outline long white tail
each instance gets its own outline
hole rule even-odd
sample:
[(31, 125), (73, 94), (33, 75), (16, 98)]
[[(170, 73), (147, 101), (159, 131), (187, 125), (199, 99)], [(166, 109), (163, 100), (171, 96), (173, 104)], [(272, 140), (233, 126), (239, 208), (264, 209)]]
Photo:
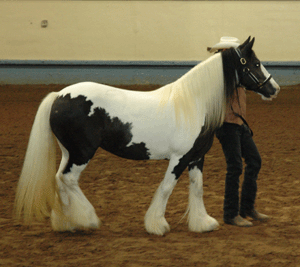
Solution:
[(40, 105), (35, 118), (32, 128), (26, 153), (22, 171), (18, 185), (16, 194), (14, 211), (17, 219), (21, 219), (22, 215), (24, 216), (24, 223), (29, 224), (35, 219), (40, 220), (47, 216), (49, 216), (54, 203), (56, 187), (55, 179), (56, 167), (56, 147), (55, 138), (51, 130), (49, 119), (52, 105), (58, 94), (54, 92), (46, 96)]

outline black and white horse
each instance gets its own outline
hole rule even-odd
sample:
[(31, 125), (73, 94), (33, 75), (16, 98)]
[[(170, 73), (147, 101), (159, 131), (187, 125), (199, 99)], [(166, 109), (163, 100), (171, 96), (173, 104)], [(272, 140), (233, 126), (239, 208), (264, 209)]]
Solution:
[[(169, 159), (169, 165), (164, 178), (157, 190), (145, 217), (145, 226), (148, 233), (164, 235), (170, 228), (164, 216), (168, 199), (182, 172), (188, 167), (190, 180), (189, 207), (189, 230), (197, 232), (211, 231), (218, 227), (218, 222), (207, 214), (203, 201), (203, 183), (202, 179), (203, 157), (211, 147), (215, 129), (223, 123), (226, 106), (238, 85), (242, 85), (268, 99), (275, 97), (279, 91), (279, 86), (259, 61), (252, 49), (254, 41), (249, 38), (236, 49), (232, 48), (214, 55), (196, 66), (178, 80), (159, 89), (149, 92), (139, 92), (119, 89), (105, 85), (88, 82), (76, 84), (65, 88), (59, 92), (52, 92), (43, 100), (37, 112), (31, 133), (23, 167), (18, 186), (15, 203), (15, 212), (18, 219), (24, 216), (24, 221), (28, 224), (34, 219), (40, 219), (46, 216), (51, 216), (52, 228), (57, 231), (72, 231), (76, 229), (99, 228), (100, 222), (94, 209), (81, 190), (78, 184), (80, 175), (99, 147), (121, 157), (135, 160), (158, 159)], [(58, 171), (56, 173), (56, 140), (62, 152), (62, 157)]]

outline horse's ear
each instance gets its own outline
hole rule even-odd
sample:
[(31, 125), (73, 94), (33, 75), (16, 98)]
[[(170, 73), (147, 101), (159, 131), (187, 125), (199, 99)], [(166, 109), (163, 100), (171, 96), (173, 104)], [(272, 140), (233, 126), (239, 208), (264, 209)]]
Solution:
[(242, 48), (243, 54), (247, 56), (251, 56), (252, 50), (252, 48), (254, 44), (255, 39), (254, 37), (251, 41), (246, 44), (244, 48)]
[(242, 49), (250, 42), (251, 36), (249, 36), (245, 42), (239, 46), (240, 48), (241, 49)]

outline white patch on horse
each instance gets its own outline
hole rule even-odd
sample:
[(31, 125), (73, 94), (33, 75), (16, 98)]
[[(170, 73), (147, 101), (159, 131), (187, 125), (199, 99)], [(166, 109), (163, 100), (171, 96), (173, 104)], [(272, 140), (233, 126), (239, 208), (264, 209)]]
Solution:
[[(279, 86), (273, 78), (273, 76), (270, 80), (270, 82), (275, 89), (276, 89), (276, 93), (269, 98), (266, 97), (261, 94), (260, 94), (262, 98), (262, 100), (266, 101), (270, 101), (275, 98), (276, 98), (280, 90), (280, 87)], [(270, 74), (262, 64), (261, 65), (261, 70), (263, 73), (265, 77), (269, 77)]]

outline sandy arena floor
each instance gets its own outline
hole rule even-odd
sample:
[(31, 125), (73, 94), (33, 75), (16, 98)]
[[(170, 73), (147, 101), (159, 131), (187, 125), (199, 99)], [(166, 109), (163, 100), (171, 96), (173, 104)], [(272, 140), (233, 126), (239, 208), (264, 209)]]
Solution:
[[(208, 213), (220, 222), (219, 230), (207, 233), (199, 234), (189, 232), (185, 219), (180, 221), (187, 207), (188, 195), (188, 176), (186, 171), (181, 177), (169, 201), (166, 217), (171, 226), (171, 232), (162, 237), (150, 235), (144, 229), (143, 218), (151, 200), (166, 170), (168, 161), (132, 161), (119, 158), (99, 149), (81, 178), (81, 187), (102, 221), (101, 229), (92, 232), (58, 233), (52, 231), (49, 220), (28, 227), (15, 223), (12, 218), (12, 211), (15, 191), (25, 152), (30, 131), (38, 105), (47, 92), (60, 90), (64, 86), (38, 86), (0, 86), (0, 203), (0, 266), (101, 266), (105, 267), (124, 266), (252, 266), (267, 267), (300, 266), (300, 157), (299, 153), (300, 135), (300, 86), (282, 88), (278, 98), (271, 102), (263, 102), (259, 96), (252, 92), (248, 93), (248, 122), (254, 132), (254, 138), (262, 157), (263, 163), (258, 182), (257, 209), (273, 218), (267, 223), (256, 223), (250, 228), (240, 228), (224, 224), (222, 220), (223, 213), (222, 208), (226, 168), (223, 153), (217, 139), (207, 155), (204, 170), (204, 189), (205, 203)], [(136, 86), (132, 89), (153, 89), (153, 87), (144, 87)]]

